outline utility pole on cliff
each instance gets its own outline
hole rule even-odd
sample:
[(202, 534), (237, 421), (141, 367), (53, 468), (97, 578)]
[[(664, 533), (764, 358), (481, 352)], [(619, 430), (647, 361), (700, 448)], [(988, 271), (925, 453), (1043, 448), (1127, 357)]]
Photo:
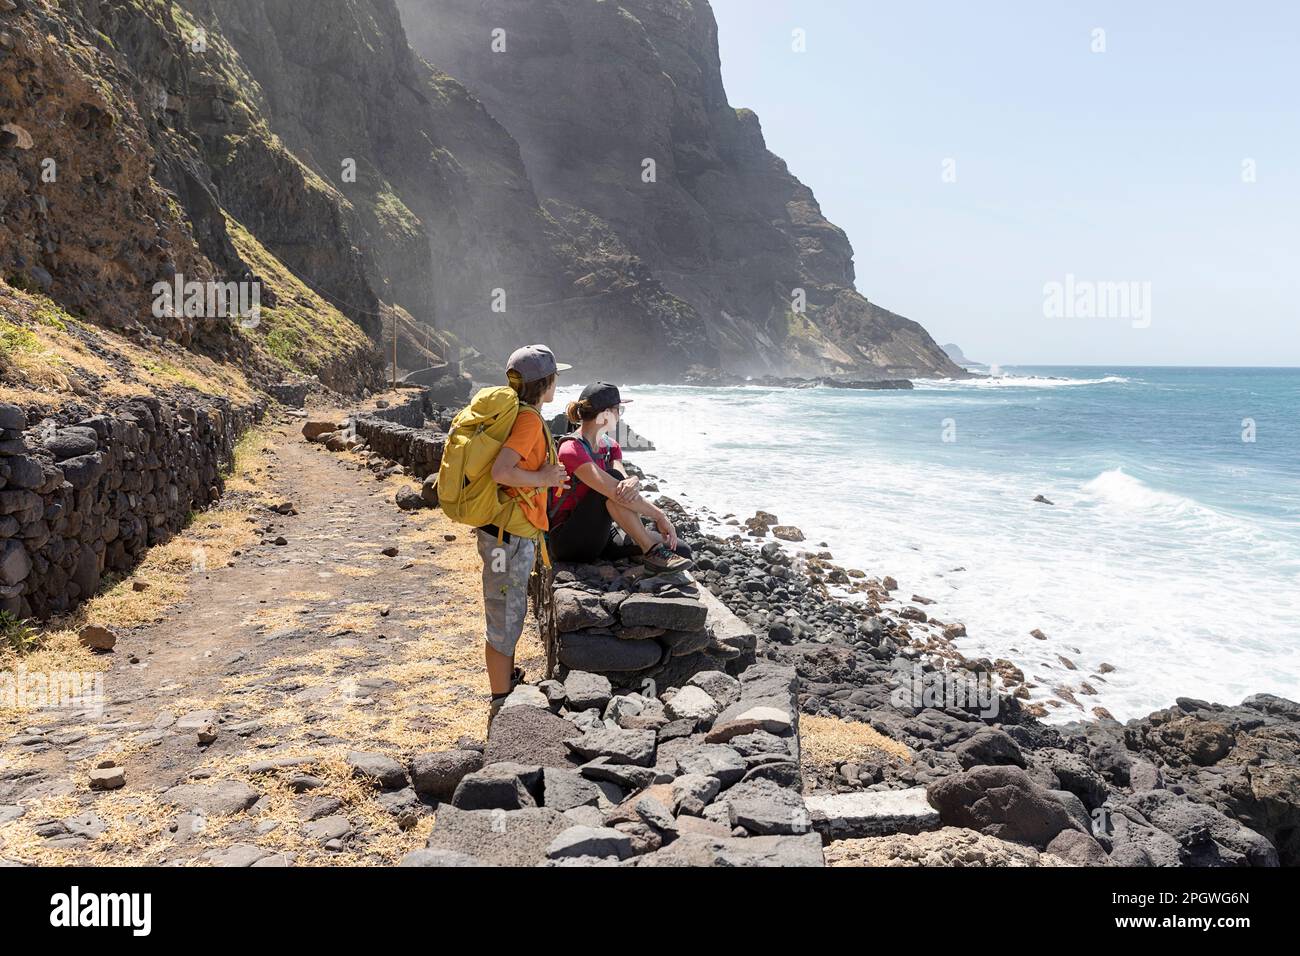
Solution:
[(398, 313), (396, 307), (393, 310), (393, 362), (392, 385), (395, 390), (397, 386), (398, 341)]

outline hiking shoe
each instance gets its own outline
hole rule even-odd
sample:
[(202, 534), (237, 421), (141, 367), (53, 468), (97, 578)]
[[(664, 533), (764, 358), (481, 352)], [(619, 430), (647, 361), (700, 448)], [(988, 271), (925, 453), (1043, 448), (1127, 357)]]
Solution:
[(493, 696), (490, 701), (488, 723), (490, 729), (492, 723), (500, 711), (509, 694), (508, 693), (497, 696)]
[(687, 570), (693, 567), (693, 560), (682, 556), (671, 550), (664, 543), (660, 543), (643, 555), (642, 561), (646, 569), (652, 573), (668, 573)]

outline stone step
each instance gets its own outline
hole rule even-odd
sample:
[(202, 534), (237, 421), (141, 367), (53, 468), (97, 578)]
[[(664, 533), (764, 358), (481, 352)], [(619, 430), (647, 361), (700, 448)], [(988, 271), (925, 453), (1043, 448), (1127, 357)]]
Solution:
[(828, 842), (832, 840), (884, 836), (902, 833), (913, 834), (940, 828), (939, 813), (929, 804), (924, 786), (901, 790), (814, 794), (805, 797), (805, 803), (814, 829)]

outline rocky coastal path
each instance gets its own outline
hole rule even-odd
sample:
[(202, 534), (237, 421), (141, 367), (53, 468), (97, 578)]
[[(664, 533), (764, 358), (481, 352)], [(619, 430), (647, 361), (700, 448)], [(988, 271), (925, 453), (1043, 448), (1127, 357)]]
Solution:
[[(191, 560), (179, 589), (142, 571), (119, 586), (138, 601), (175, 591), (184, 593), (175, 603), (158, 598), (154, 623), (128, 628), (100, 619), (117, 633), (116, 648), (94, 658), (105, 671), (102, 715), (47, 711), (8, 715), (0, 729), (0, 857), (9, 864), (390, 864), (425, 843), (434, 815), (411, 788), (380, 789), (374, 780), (401, 773), (417, 755), (483, 740), (486, 729), (478, 559), (471, 539), (436, 510), (404, 513), (392, 503), (401, 478), (377, 478), (353, 455), (334, 455), (300, 438), (301, 419), (285, 418), (268, 430), (219, 507), (203, 514), (168, 549)], [(520, 661), (532, 674), (543, 665), (536, 635), (525, 634)]]

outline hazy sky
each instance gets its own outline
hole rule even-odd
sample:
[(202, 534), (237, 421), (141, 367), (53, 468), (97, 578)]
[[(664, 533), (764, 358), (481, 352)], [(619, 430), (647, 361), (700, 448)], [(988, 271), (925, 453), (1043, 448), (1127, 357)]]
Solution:
[[(814, 190), (827, 217), (847, 231), (856, 251), (857, 287), (874, 302), (922, 322), (940, 342), (957, 342), (972, 359), (1005, 364), (1300, 364), (1300, 3), (1068, 2), (1053, 0), (869, 2), (850, 0), (712, 0), (719, 24), (724, 79), (731, 104), (758, 112), (769, 146)], [(1045, 317), (1045, 282), (1065, 283), (1068, 273), (1079, 283), (1136, 283), (1126, 317)], [(791, 50), (796, 28), (806, 31), (806, 53)], [(1104, 31), (1105, 52), (1092, 52), (1098, 27)]]

